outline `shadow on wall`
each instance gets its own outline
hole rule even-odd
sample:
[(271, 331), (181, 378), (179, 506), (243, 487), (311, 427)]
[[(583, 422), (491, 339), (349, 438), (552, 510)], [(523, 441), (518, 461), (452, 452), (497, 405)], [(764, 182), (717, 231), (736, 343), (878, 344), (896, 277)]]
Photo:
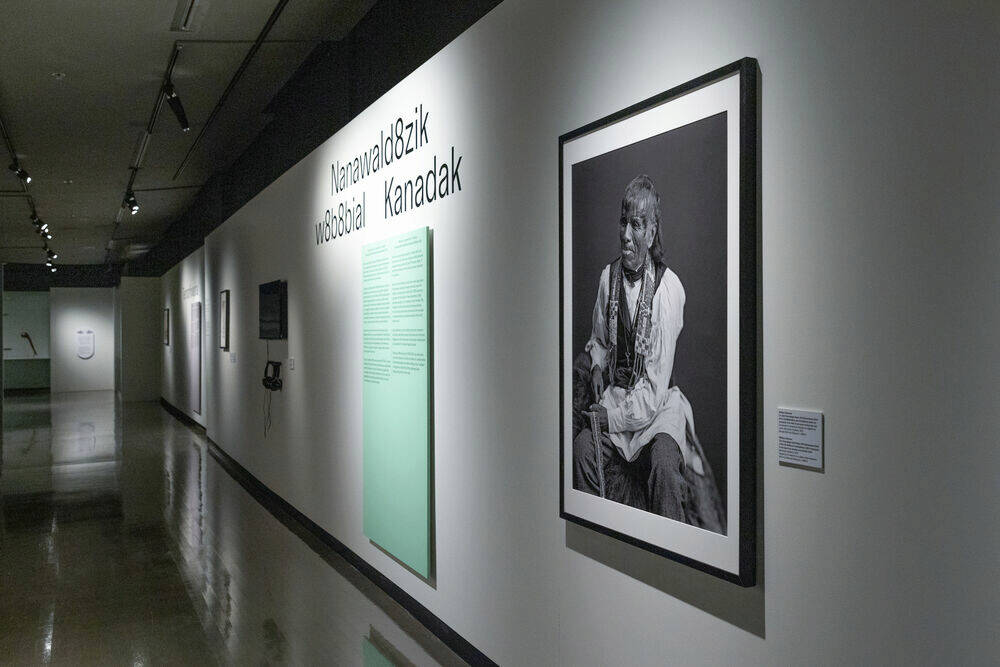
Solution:
[(565, 542), (567, 547), (588, 557), (757, 636), (765, 639), (765, 616), (764, 583), (762, 562), (763, 542), (762, 535), (758, 534), (758, 583), (755, 587), (745, 588), (571, 522), (566, 522)]

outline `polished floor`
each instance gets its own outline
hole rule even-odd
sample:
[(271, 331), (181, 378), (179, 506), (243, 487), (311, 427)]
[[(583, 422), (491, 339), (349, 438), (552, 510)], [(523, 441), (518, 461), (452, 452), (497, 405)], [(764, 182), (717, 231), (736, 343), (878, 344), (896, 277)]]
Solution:
[(9, 396), (5, 399), (0, 477), (0, 665), (70, 664), (436, 665), (462, 664), (458, 657), (386, 595), (321, 543), (304, 541), (257, 502), (210, 456), (204, 435), (175, 420), (156, 403), (117, 403), (112, 392)]

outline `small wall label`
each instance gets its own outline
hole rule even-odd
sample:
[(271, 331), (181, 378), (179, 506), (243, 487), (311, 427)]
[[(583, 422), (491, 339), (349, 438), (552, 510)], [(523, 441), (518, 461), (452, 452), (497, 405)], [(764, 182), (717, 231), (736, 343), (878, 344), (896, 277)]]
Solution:
[(819, 471), (824, 470), (823, 413), (785, 408), (778, 408), (778, 454), (779, 464)]

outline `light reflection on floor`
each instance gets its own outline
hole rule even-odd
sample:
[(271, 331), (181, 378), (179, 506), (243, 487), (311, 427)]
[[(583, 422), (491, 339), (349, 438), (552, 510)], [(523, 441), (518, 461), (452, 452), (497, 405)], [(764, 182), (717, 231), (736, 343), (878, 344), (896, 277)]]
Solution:
[(383, 593), (333, 553), (316, 544), (307, 545), (249, 496), (210, 456), (203, 436), (177, 421), (155, 403), (116, 404), (112, 391), (6, 397), (0, 490), (0, 664), (247, 664), (428, 665), (461, 663), (453, 653)]

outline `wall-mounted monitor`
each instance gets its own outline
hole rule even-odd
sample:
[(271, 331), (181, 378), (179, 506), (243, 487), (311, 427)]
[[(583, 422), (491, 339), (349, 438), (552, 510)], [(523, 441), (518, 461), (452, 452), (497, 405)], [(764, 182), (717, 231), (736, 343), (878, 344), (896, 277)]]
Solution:
[(259, 339), (287, 339), (287, 282), (279, 280), (259, 285)]

